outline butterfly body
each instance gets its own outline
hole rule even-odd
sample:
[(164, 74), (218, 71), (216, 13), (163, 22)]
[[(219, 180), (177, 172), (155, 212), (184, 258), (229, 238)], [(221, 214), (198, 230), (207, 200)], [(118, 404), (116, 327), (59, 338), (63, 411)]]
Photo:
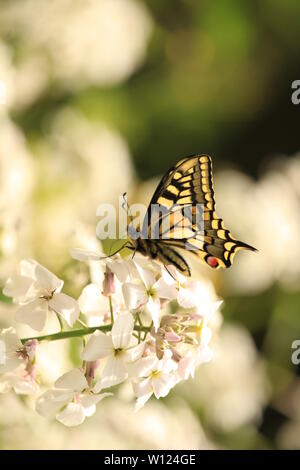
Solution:
[(192, 155), (181, 160), (165, 174), (156, 189), (150, 203), (144, 220), (142, 229), (137, 238), (130, 237), (133, 248), (140, 253), (153, 259), (158, 259), (166, 266), (172, 263), (179, 271), (190, 276), (190, 270), (186, 261), (174, 248), (185, 249), (215, 269), (221, 267), (227, 268), (231, 266), (235, 253), (242, 249), (257, 251), (253, 247), (243, 242), (234, 239), (229, 230), (225, 228), (223, 221), (216, 215), (213, 182), (211, 156), (203, 155)]

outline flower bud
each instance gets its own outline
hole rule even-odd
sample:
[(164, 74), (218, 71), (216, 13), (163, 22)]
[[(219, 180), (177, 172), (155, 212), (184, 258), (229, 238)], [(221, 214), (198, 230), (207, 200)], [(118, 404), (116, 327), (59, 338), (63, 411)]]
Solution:
[(180, 336), (173, 331), (167, 331), (165, 335), (165, 340), (168, 342), (180, 342), (181, 338)]
[(113, 294), (115, 293), (114, 277), (114, 273), (112, 272), (108, 266), (107, 265), (106, 270), (104, 276), (103, 286), (103, 290), (102, 294), (107, 297), (109, 297)]
[(86, 362), (85, 377), (90, 387), (95, 377), (95, 372), (99, 364), (99, 362), (97, 359), (96, 361)]
[(189, 314), (167, 314), (162, 317), (159, 328), (155, 331), (154, 327), (151, 331), (151, 335), (155, 338), (155, 349), (158, 359), (162, 359), (163, 355), (166, 350), (171, 350), (172, 354), (174, 360), (178, 362), (181, 356), (179, 354), (174, 348), (181, 342), (183, 343), (194, 344), (194, 340), (186, 335), (186, 331), (188, 330), (188, 326), (184, 323), (190, 321), (191, 317)]
[(28, 358), (31, 362), (34, 360), (35, 355), (38, 344), (38, 340), (37, 339), (33, 339), (26, 342), (25, 346), (25, 350), (27, 354)]

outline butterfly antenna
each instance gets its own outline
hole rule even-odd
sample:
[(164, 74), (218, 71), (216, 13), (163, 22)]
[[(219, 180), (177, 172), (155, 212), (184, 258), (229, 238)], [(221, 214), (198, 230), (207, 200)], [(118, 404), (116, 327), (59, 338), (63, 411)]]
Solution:
[(130, 220), (131, 221), (135, 218), (133, 217), (131, 212), (130, 207), (127, 200), (127, 195), (126, 191), (123, 195), (123, 199), (122, 208), (127, 212), (128, 212)]
[(131, 212), (130, 207), (127, 200), (127, 194), (126, 191), (123, 195), (123, 199), (122, 208), (128, 213), (129, 217), (129, 224), (127, 226), (127, 231), (128, 233), (128, 228), (130, 224), (134, 219)]
[(123, 210), (127, 211), (131, 220), (133, 219), (130, 209), (130, 207), (127, 200), (127, 194), (126, 191), (123, 195), (123, 201), (122, 206)]
[(125, 212), (129, 211), (129, 208), (127, 200), (127, 194), (125, 191), (123, 194), (123, 201), (122, 206), (123, 210), (127, 211)]

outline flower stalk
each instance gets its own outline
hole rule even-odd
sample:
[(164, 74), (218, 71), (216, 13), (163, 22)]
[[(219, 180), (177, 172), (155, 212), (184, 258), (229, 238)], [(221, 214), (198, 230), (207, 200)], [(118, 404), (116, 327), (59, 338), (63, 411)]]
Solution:
[(110, 314), (111, 322), (112, 326), (114, 322), (114, 315), (113, 311), (112, 298), (113, 297), (109, 296), (109, 302)]
[[(60, 332), (41, 336), (37, 336), (26, 338), (22, 338), (21, 341), (23, 345), (29, 341), (36, 340), (39, 342), (53, 341), (70, 338), (77, 337), (82, 337), (93, 333), (98, 330), (103, 332), (107, 332), (111, 331), (113, 324), (106, 324), (108, 325), (103, 325), (95, 327), (89, 327), (80, 329), (65, 331)], [(150, 331), (150, 327), (135, 325), (134, 330), (138, 332), (138, 333), (143, 332), (146, 334)]]
[(56, 316), (58, 320), (60, 327), (60, 331), (63, 332), (64, 330), (64, 325), (62, 319), (59, 314), (55, 312), (56, 314)]

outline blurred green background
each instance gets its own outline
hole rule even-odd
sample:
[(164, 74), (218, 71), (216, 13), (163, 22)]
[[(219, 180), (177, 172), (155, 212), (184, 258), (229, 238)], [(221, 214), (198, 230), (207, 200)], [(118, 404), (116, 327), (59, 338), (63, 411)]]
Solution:
[[(257, 247), (260, 253), (239, 255), (230, 271), (215, 274), (202, 267), (201, 274), (212, 279), (218, 294), (224, 299), (224, 322), (217, 347), (219, 354), (214, 364), (202, 367), (196, 378), (175, 389), (163, 403), (151, 403), (138, 415), (129, 415), (126, 390), (120, 391), (120, 403), (103, 405), (94, 418), (77, 430), (68, 430), (28, 413), (19, 399), (2, 395), (0, 399), (0, 447), (5, 448), (268, 448), (300, 448), (300, 393), (299, 368), (291, 363), (291, 343), (300, 337), (300, 156), (300, 108), (291, 103), (291, 83), (300, 77), (300, 3), (296, 0), (228, 0), (221, 2), (182, 0), (56, 0), (49, 2), (34, 0), (0, 1), (0, 274), (2, 285), (24, 255), (34, 257), (63, 278), (70, 293), (77, 297), (87, 278), (70, 260), (69, 248), (78, 240), (95, 233), (97, 204), (116, 201), (127, 190), (130, 200), (149, 201), (158, 178), (181, 157), (194, 153), (209, 153), (213, 157), (217, 210), (235, 236)], [(11, 307), (2, 300), (0, 307), (1, 327), (11, 325)], [(52, 363), (54, 379), (58, 371), (53, 357)], [(65, 345), (65, 355), (70, 356), (69, 346)]]

